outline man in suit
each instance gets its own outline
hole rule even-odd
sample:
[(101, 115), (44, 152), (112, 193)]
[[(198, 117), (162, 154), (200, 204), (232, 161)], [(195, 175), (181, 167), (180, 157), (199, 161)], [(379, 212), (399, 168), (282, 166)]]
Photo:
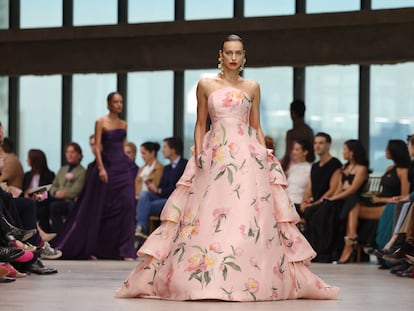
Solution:
[(148, 190), (140, 193), (137, 205), (137, 220), (136, 235), (137, 237), (146, 238), (148, 233), (149, 221), (149, 216), (153, 215), (158, 216), (160, 215), (164, 205), (170, 195), (174, 190), (179, 179), (183, 173), (188, 160), (182, 157), (183, 149), (183, 145), (182, 140), (176, 137), (165, 138), (164, 141), (162, 151), (164, 157), (170, 160), (170, 164), (164, 167), (163, 174), (160, 183), (157, 188), (154, 183), (150, 182), (147, 185)]

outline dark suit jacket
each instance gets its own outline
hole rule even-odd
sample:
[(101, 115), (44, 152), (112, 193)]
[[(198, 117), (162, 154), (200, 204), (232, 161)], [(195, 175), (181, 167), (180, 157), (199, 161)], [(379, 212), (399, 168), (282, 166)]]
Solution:
[(188, 160), (181, 157), (175, 168), (174, 167), (173, 169), (171, 164), (166, 165), (164, 168), (162, 177), (159, 185), (158, 188), (161, 189), (160, 197), (164, 198), (168, 198), (170, 194), (175, 190), (176, 184), (183, 173), (185, 168), (188, 161)]
[[(52, 184), (53, 181), (55, 177), (55, 173), (49, 170), (44, 172), (43, 172), (40, 174), (39, 185), (40, 186), (51, 184)], [(27, 172), (24, 174), (23, 183), (23, 192), (25, 192), (30, 187), (31, 179), (32, 181), (32, 176), (31, 172)]]

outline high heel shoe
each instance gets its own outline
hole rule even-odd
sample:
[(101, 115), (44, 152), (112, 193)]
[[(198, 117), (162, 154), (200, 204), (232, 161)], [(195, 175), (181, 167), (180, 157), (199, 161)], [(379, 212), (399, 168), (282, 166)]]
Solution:
[(358, 237), (356, 236), (354, 237), (344, 236), (344, 239), (345, 245), (356, 245), (358, 242)]
[(11, 224), (7, 221), (5, 217), (1, 217), (0, 220), (0, 227), (3, 234), (7, 240), (12, 241), (15, 239), (22, 241), (25, 241), (32, 237), (37, 231), (36, 229), (28, 230), (24, 230), (16, 227)]
[(332, 263), (336, 264), (344, 264), (351, 263), (355, 261), (356, 253), (356, 248), (358, 243), (357, 238), (357, 237), (352, 238), (347, 236), (344, 237), (345, 246), (343, 252), (344, 252), (346, 248), (351, 247), (351, 250), (349, 254), (346, 258), (345, 260), (339, 260)]

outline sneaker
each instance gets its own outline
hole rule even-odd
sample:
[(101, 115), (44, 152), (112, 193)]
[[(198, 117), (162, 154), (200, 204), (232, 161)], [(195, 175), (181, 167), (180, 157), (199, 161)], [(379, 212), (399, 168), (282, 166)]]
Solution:
[(148, 235), (144, 233), (144, 229), (141, 225), (137, 225), (136, 228), (135, 232), (135, 236), (139, 238), (145, 239), (149, 236)]
[(51, 247), (49, 243), (48, 242), (44, 242), (44, 244), (42, 248), (41, 247), (40, 255), (42, 259), (57, 259), (61, 257), (62, 256), (62, 252)]

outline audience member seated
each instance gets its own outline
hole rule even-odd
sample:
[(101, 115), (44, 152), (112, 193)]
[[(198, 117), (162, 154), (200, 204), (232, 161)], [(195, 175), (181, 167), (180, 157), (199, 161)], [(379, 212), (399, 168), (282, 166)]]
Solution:
[[(410, 160), (406, 144), (401, 140), (390, 140), (385, 151), (386, 158), (393, 161), (393, 165), (389, 166), (381, 178), (381, 185), (382, 189), (379, 194), (375, 194), (367, 193), (363, 194), (362, 200), (354, 206), (348, 214), (347, 223), (347, 227), (357, 228), (364, 233), (358, 236), (358, 241), (368, 244), (375, 244), (373, 236), (378, 235), (383, 235), (388, 236), (387, 241), (391, 237), (392, 215), (389, 220), (385, 216), (393, 213), (394, 206), (393, 197), (398, 196), (407, 196), (409, 191), (408, 168), (410, 164)], [(361, 208), (372, 208), (376, 207), (385, 208), (386, 203), (391, 212), (387, 214), (383, 212), (381, 218), (383, 226), (379, 223), (378, 228), (374, 227), (365, 229), (358, 226), (358, 222)], [(357, 234), (354, 232), (348, 234)]]
[(0, 146), (0, 158), (2, 158), (3, 165), (1, 169), (0, 176), (0, 182), (6, 182), (8, 186), (17, 188), (21, 190), (23, 185), (23, 178), (24, 174), (22, 164), (14, 153), (14, 145), (12, 141), (8, 138), (4, 138), (2, 143)]
[[(311, 245), (315, 248), (317, 241), (312, 240), (312, 236), (310, 231), (313, 215), (318, 209), (323, 200), (323, 198), (332, 196), (336, 189), (340, 175), (340, 170), (342, 166), (341, 162), (330, 154), (330, 148), (332, 140), (330, 135), (326, 133), (320, 132), (315, 135), (314, 142), (314, 148), (315, 152), (319, 157), (319, 161), (313, 164), (311, 169), (310, 180), (305, 191), (302, 203), (298, 212), (305, 220), (305, 227), (304, 234)], [(315, 258), (314, 261), (322, 260), (319, 258)], [(330, 258), (324, 261), (330, 261)]]
[[(44, 194), (47, 195), (47, 191), (30, 194), (32, 190), (37, 189), (41, 186), (51, 185), (55, 177), (55, 173), (48, 168), (46, 156), (45, 156), (44, 152), (38, 149), (31, 149), (28, 153), (27, 163), (32, 169), (24, 174), (23, 183), (23, 189), (24, 197), (28, 197), (33, 198), (33, 195), (39, 194), (42, 195)], [(46, 197), (43, 198), (46, 199)]]
[(174, 137), (164, 139), (163, 147), (162, 150), (164, 157), (170, 160), (170, 164), (164, 167), (162, 177), (158, 188), (152, 180), (146, 184), (148, 190), (140, 192), (137, 207), (137, 219), (136, 236), (139, 237), (146, 238), (148, 233), (149, 225), (149, 216), (153, 215), (158, 216), (161, 214), (162, 209), (170, 194), (174, 191), (177, 182), (183, 173), (188, 160), (182, 157), (183, 149), (183, 144), (181, 139)]
[(140, 147), (141, 156), (145, 164), (139, 169), (135, 179), (135, 199), (138, 200), (139, 198), (139, 194), (143, 191), (147, 191), (148, 189), (147, 185), (152, 182), (154, 186), (158, 188), (160, 181), (162, 177), (164, 166), (158, 161), (157, 157), (157, 153), (160, 149), (160, 145), (156, 142), (144, 142)]
[[(341, 264), (353, 261), (357, 242), (356, 227), (354, 223), (348, 223), (348, 227), (345, 229), (346, 220), (350, 211), (357, 203), (368, 179), (369, 174), (367, 153), (362, 144), (357, 140), (349, 140), (344, 143), (343, 150), (343, 158), (347, 161), (342, 168), (341, 177), (338, 182), (336, 189), (333, 195), (324, 197), (322, 203), (312, 218), (310, 231), (312, 235), (312, 239), (315, 243), (316, 247), (315, 251), (318, 253), (318, 257)], [(344, 248), (340, 257), (338, 256), (344, 246)]]
[[(48, 200), (47, 206), (49, 210), (45, 209), (42, 213), (38, 214), (40, 227), (45, 231), (48, 232), (58, 233), (61, 229), (63, 222), (62, 217), (67, 217), (70, 213), (75, 201), (82, 189), (85, 183), (86, 171), (80, 163), (82, 159), (82, 150), (78, 143), (70, 142), (65, 147), (65, 154), (67, 165), (63, 166), (58, 172), (53, 182), (49, 192), (51, 196)], [(49, 229), (49, 214), (51, 219), (51, 226)]]
[(287, 177), (288, 186), (286, 190), (291, 200), (295, 205), (298, 210), (303, 199), (304, 193), (308, 184), (310, 177), (311, 168), (315, 158), (313, 147), (307, 140), (298, 140), (293, 144), (292, 155), (292, 163), (286, 173)]
[(137, 164), (136, 165), (137, 146), (132, 142), (126, 142), (124, 146), (124, 151), (125, 153), (132, 162), (133, 166), (132, 167), (132, 174), (133, 178), (135, 178), (137, 174), (139, 168)]
[(94, 160), (87, 165), (86, 172), (86, 176), (85, 180), (88, 179), (88, 178), (96, 164), (96, 147), (95, 136), (93, 133), (89, 138), (89, 143), (91, 150), (91, 151), (94, 156)]

